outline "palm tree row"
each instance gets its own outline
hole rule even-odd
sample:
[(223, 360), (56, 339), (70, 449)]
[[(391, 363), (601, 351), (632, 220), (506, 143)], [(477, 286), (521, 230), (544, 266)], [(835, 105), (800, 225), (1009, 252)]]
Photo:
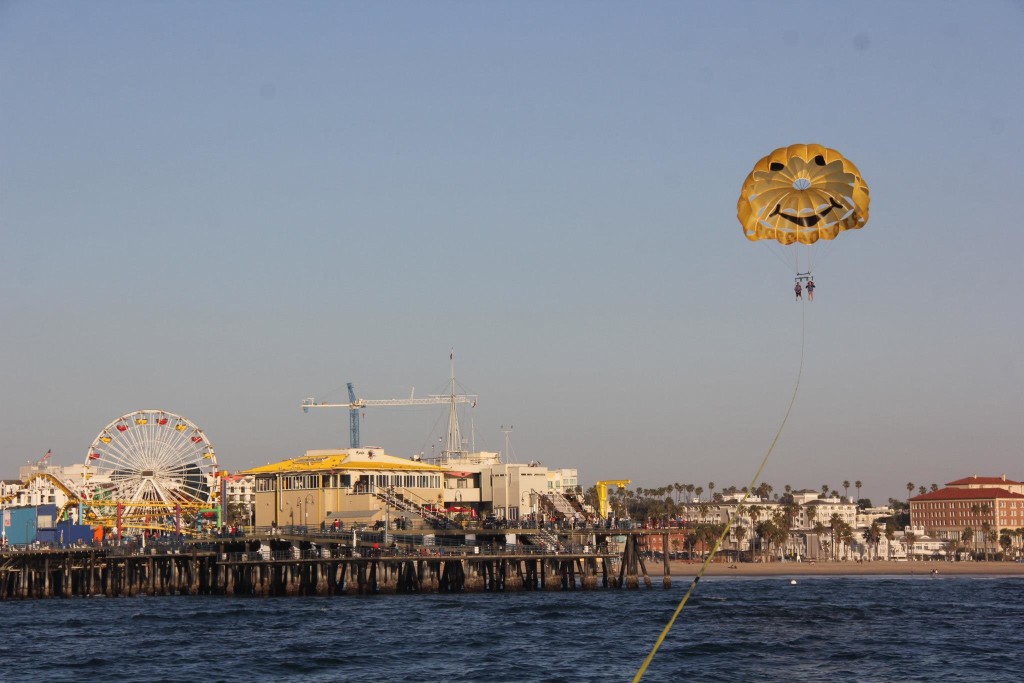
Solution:
[[(718, 488), (713, 480), (705, 485), (678, 482), (656, 487), (641, 487), (617, 489), (610, 498), (613, 511), (619, 516), (643, 519), (647, 518), (672, 517), (679, 513), (684, 505), (721, 503), (728, 499), (734, 499), (746, 494), (761, 500), (789, 504), (793, 502), (794, 488), (789, 484), (784, 485), (782, 493), (778, 493), (770, 483), (762, 482), (752, 489), (732, 485)], [(839, 497), (839, 492), (824, 483), (820, 488), (823, 496)], [(596, 503), (596, 488), (592, 487), (584, 494), (589, 503)], [(861, 480), (856, 480), (852, 485), (856, 490), (858, 503), (871, 504), (860, 498)], [(847, 501), (851, 481), (843, 480), (843, 487)]]

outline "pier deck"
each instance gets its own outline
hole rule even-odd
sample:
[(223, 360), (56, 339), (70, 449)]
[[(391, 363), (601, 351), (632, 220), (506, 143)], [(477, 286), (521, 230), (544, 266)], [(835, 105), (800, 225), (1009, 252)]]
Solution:
[[(652, 587), (639, 548), (642, 542), (640, 533), (626, 536), (623, 552), (606, 552), (606, 543), (576, 544), (563, 537), (565, 549), (551, 550), (540, 546), (501, 544), (506, 532), (473, 533), (475, 545), (465, 545), (465, 532), (450, 534), (449, 541), (464, 541), (459, 545), (428, 545), (415, 545), (404, 535), (361, 534), (353, 545), (346, 534), (322, 534), (280, 530), (280, 532), (215, 539), (185, 541), (174, 545), (76, 547), (60, 549), (11, 550), (0, 553), (0, 600), (87, 596), (184, 595), (267, 596), (316, 595), (326, 596), (401, 593), (447, 593), (534, 590), (589, 590)], [(666, 562), (663, 583), (667, 587), (670, 581)]]

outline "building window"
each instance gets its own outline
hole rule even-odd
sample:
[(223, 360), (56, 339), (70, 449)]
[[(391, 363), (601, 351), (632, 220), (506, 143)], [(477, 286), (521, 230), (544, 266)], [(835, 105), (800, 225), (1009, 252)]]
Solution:
[(313, 474), (306, 474), (302, 475), (289, 475), (282, 477), (282, 490), (308, 490), (320, 488), (320, 479), (319, 475)]

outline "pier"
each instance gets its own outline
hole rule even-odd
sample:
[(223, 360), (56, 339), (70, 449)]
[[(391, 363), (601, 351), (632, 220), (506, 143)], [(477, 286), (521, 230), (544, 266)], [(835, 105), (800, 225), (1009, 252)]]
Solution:
[[(472, 533), (473, 545), (467, 544), (464, 531), (437, 532), (429, 544), (408, 542), (414, 538), (396, 534), (370, 533), (354, 534), (309, 533), (302, 530), (285, 530), (239, 537), (188, 540), (174, 544), (152, 543), (146, 548), (129, 545), (10, 550), (0, 553), (0, 600), (104, 596), (117, 597), (172, 595), (245, 596), (329, 596), (391, 594), (595, 590), (652, 588), (644, 557), (648, 531), (576, 531), (559, 534), (556, 548), (519, 543), (505, 544), (505, 531)], [(608, 537), (621, 538), (621, 551), (608, 552)], [(663, 587), (670, 587), (667, 558), (663, 564)]]

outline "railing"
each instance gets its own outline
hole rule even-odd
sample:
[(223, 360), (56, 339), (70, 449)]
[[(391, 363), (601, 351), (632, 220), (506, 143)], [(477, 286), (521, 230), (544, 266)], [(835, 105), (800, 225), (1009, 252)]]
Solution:
[(544, 497), (548, 498), (552, 506), (557, 512), (566, 517), (569, 517), (577, 521), (583, 521), (585, 517), (565, 496), (558, 492), (552, 492), (547, 494), (538, 494)]
[(436, 528), (452, 528), (455, 524), (445, 515), (427, 508), (427, 504), (407, 499), (401, 492), (397, 493), (391, 488), (385, 489), (377, 487), (371, 493), (387, 505), (401, 511), (416, 515)]
[(560, 548), (561, 544), (557, 535), (550, 530), (541, 528), (536, 531), (536, 535), (540, 537), (551, 549), (556, 550)]

